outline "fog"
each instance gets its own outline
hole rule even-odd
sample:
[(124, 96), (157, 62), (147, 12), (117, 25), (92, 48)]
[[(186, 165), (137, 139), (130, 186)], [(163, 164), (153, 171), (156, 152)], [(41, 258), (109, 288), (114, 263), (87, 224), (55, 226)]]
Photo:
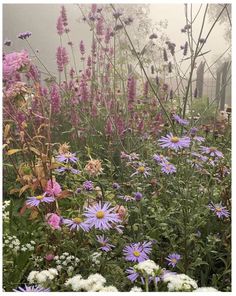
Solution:
[[(3, 7), (3, 40), (10, 39), (13, 43), (11, 47), (4, 47), (4, 51), (8, 52), (21, 49), (26, 48), (25, 41), (18, 39), (17, 36), (20, 32), (31, 31), (32, 35), (30, 38), (30, 42), (33, 48), (37, 50), (39, 56), (52, 74), (57, 75), (57, 69), (55, 52), (59, 44), (59, 40), (56, 29), (56, 23), (60, 12), (61, 4), (5, 4)], [(168, 20), (168, 25), (164, 32), (172, 42), (176, 43), (178, 50), (180, 45), (185, 43), (187, 36), (180, 31), (186, 25), (184, 4), (150, 4), (150, 12), (149, 16), (152, 20), (153, 24), (164, 20)], [(70, 37), (78, 51), (79, 43), (82, 39), (86, 45), (90, 45), (91, 39), (91, 33), (87, 24), (83, 22), (78, 22), (78, 19), (81, 18), (81, 14), (76, 4), (66, 4), (65, 6), (68, 14), (69, 26), (71, 30)], [(207, 42), (204, 46), (204, 52), (211, 51), (204, 56), (210, 65), (231, 45), (224, 39), (225, 27), (217, 23), (209, 37)], [(204, 4), (193, 26), (193, 35), (197, 39), (200, 30), (205, 8)], [(212, 24), (207, 17), (202, 36), (205, 37)], [(192, 4), (193, 17), (195, 16), (201, 4)], [(184, 72), (189, 64), (189, 59), (180, 64)], [(211, 91), (215, 92), (211, 82)], [(79, 57), (76, 56), (78, 65), (79, 63)], [(206, 76), (211, 77), (209, 71)], [(177, 60), (181, 60), (180, 56)]]

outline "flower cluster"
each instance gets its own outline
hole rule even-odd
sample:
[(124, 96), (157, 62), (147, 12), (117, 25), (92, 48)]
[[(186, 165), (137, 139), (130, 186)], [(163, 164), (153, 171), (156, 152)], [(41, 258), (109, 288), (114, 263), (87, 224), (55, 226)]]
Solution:
[(78, 291), (97, 292), (118, 292), (118, 290), (113, 286), (104, 286), (106, 282), (106, 280), (102, 275), (97, 273), (98, 274), (93, 274), (88, 277), (87, 279), (83, 279), (81, 275), (79, 274), (73, 277), (68, 279), (65, 284), (66, 287), (71, 287), (72, 290), (78, 292)]
[(7, 209), (10, 205), (11, 201), (9, 200), (5, 200), (3, 203), (2, 207), (2, 211), (3, 221), (5, 222), (9, 222), (9, 211)]
[(36, 244), (35, 241), (31, 240), (30, 243), (29, 243), (22, 245), (21, 246), (21, 251), (25, 252), (29, 251), (27, 252), (32, 251), (33, 251), (35, 247)]
[(69, 274), (71, 274), (78, 265), (78, 264), (80, 261), (80, 259), (74, 256), (69, 254), (68, 252), (64, 252), (63, 254), (59, 256), (55, 256), (53, 259), (56, 265), (56, 269), (59, 271), (64, 270)]
[(51, 268), (47, 270), (37, 271), (31, 271), (27, 278), (28, 282), (31, 284), (41, 284), (42, 286), (46, 286), (50, 284), (58, 275), (58, 273), (57, 269)]
[(167, 273), (164, 277), (163, 280), (166, 284), (167, 282), (167, 287), (169, 292), (190, 292), (198, 288), (197, 282), (185, 274), (171, 274)]
[(10, 249), (16, 252), (20, 250), (20, 242), (18, 238), (16, 236), (6, 235), (5, 237), (4, 235), (3, 246), (4, 247), (8, 249)]

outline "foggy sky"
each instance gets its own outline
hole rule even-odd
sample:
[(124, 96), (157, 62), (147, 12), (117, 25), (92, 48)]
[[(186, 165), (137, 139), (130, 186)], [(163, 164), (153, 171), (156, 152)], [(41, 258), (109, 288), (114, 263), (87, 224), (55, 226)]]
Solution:
[[(59, 39), (56, 33), (56, 22), (60, 12), (60, 8), (61, 4), (5, 4), (3, 7), (3, 41), (7, 38), (13, 41), (13, 45), (9, 48), (4, 48), (5, 51), (19, 50), (26, 47), (25, 42), (17, 38), (18, 32), (30, 31), (33, 33), (30, 39), (31, 44), (34, 48), (39, 50), (40, 57), (51, 71), (56, 73), (56, 59), (55, 54), (59, 43)], [(180, 30), (185, 24), (184, 4), (150, 4), (150, 17), (155, 23), (165, 19), (168, 19), (168, 26), (165, 31), (171, 41), (175, 42), (178, 46), (185, 43), (186, 39), (186, 34), (181, 33)], [(85, 44), (90, 43), (91, 37), (87, 24), (83, 23), (77, 21), (80, 16), (80, 12), (76, 5), (68, 4), (64, 7), (66, 7), (71, 30), (70, 35), (74, 45), (78, 48), (80, 40), (84, 40)], [(210, 64), (217, 57), (229, 46), (223, 37), (224, 33), (224, 26), (217, 24), (204, 47), (204, 51), (210, 50), (212, 51), (206, 56)], [(204, 5), (193, 27), (193, 32), (198, 36), (203, 15), (205, 5)], [(207, 19), (203, 35), (207, 33), (211, 25)], [(195, 15), (200, 5), (201, 4), (193, 4), (193, 15)], [(79, 64), (79, 57), (77, 61)]]

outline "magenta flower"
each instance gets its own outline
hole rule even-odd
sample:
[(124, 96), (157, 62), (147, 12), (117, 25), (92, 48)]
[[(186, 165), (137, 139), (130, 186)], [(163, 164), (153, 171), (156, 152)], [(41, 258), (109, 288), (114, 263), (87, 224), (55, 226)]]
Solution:
[(102, 249), (100, 250), (107, 252), (113, 250), (111, 249), (115, 247), (115, 246), (111, 244), (107, 243), (109, 242), (109, 239), (104, 237), (104, 235), (98, 236), (100, 235), (95, 236), (97, 237), (97, 241), (101, 244), (101, 247), (98, 249)]
[(85, 48), (83, 40), (80, 41), (80, 47), (79, 45), (81, 55), (83, 56), (85, 53)]
[(188, 148), (190, 145), (190, 138), (188, 137), (178, 138), (180, 137), (175, 136), (171, 133), (165, 137), (160, 137), (162, 138), (157, 141), (159, 142), (161, 147), (164, 148), (168, 148), (172, 149), (176, 151), (183, 148)]
[(161, 171), (164, 173), (168, 174), (172, 174), (176, 172), (176, 167), (172, 164), (168, 162), (162, 162), (161, 165)]
[(79, 231), (77, 230), (81, 229), (86, 232), (88, 232), (90, 228), (90, 226), (87, 222), (83, 222), (83, 219), (79, 217), (75, 217), (77, 218), (69, 219), (64, 219), (63, 218), (62, 223), (66, 225), (70, 228), (71, 232), (73, 230)]
[(50, 292), (50, 288), (46, 288), (39, 286), (34, 285), (32, 286), (27, 286), (25, 283), (24, 287), (21, 287), (21, 286), (16, 289), (13, 289), (14, 292)]
[(173, 119), (178, 123), (181, 125), (185, 126), (189, 124), (189, 121), (186, 120), (181, 118), (179, 115), (175, 114), (171, 116), (173, 117)]
[(212, 201), (208, 206), (210, 210), (214, 212), (218, 218), (228, 218), (230, 215), (229, 211), (225, 208), (227, 207), (222, 206), (221, 202), (217, 204), (213, 204)]
[(102, 207), (101, 203), (96, 204), (96, 205), (86, 208), (86, 211), (84, 215), (87, 217), (86, 223), (88, 223), (91, 227), (95, 227), (96, 229), (105, 230), (112, 228), (112, 224), (121, 222), (118, 215), (114, 211), (114, 207), (110, 209), (110, 203), (105, 203)]
[(76, 153), (72, 153), (68, 152), (68, 153), (61, 154), (56, 156), (56, 160), (59, 162), (64, 163), (77, 163), (78, 159), (75, 155), (76, 155)]
[(62, 16), (59, 16), (58, 20), (57, 21), (57, 27), (56, 25), (57, 29), (57, 33), (61, 36), (64, 32), (64, 28)]
[(36, 207), (39, 206), (40, 203), (50, 203), (55, 201), (55, 198), (51, 196), (46, 196), (47, 193), (45, 193), (42, 195), (30, 197), (27, 198), (26, 205), (31, 207), (36, 206)]
[(168, 265), (172, 265), (170, 266), (175, 267), (178, 262), (181, 258), (182, 257), (178, 254), (176, 253), (173, 253), (169, 254), (167, 258), (164, 258), (168, 261)]
[(49, 224), (52, 229), (56, 230), (62, 228), (60, 227), (61, 217), (54, 213), (48, 213), (46, 216), (46, 220), (48, 224)]
[(148, 256), (152, 250), (152, 243), (150, 242), (142, 242), (144, 243), (138, 242), (140, 243), (132, 243), (131, 245), (127, 246), (123, 249), (123, 251), (125, 258), (127, 261), (140, 262), (147, 260), (149, 258)]
[(46, 254), (44, 258), (45, 258), (46, 261), (52, 261), (54, 258), (55, 257), (54, 254), (50, 253)]
[(69, 62), (68, 56), (66, 50), (66, 48), (61, 46), (57, 48), (57, 53), (56, 58), (57, 56), (57, 61), (58, 71), (61, 72), (62, 72), (64, 68)]
[(45, 190), (48, 194), (52, 196), (56, 196), (58, 195), (62, 192), (60, 184), (55, 181), (57, 180), (48, 180), (46, 187), (46, 190)]
[(201, 149), (203, 153), (208, 154), (212, 157), (224, 158), (223, 157), (223, 153), (216, 149), (218, 148), (214, 147), (207, 147), (201, 146)]

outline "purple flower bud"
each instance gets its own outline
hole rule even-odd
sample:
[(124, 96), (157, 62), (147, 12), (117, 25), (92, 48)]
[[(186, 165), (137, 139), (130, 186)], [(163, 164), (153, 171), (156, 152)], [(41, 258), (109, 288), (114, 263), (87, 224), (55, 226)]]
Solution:
[(80, 45), (79, 49), (80, 47), (80, 51), (81, 55), (84, 55), (85, 53), (85, 47), (83, 41), (84, 40), (81, 40)]
[(57, 53), (57, 59), (58, 71), (61, 72), (62, 72), (64, 68), (69, 61), (68, 56), (66, 50), (67, 49), (61, 46), (59, 48), (58, 46)]
[(64, 28), (63, 21), (61, 16), (60, 15), (57, 21), (57, 27), (56, 25), (57, 30), (57, 33), (61, 36), (64, 32)]
[(11, 46), (12, 45), (12, 41), (8, 39), (7, 38), (4, 42), (4, 45), (7, 46)]
[(32, 34), (32, 33), (27, 31), (27, 32), (20, 33), (18, 36), (18, 38), (24, 40), (22, 39), (26, 39), (29, 38)]
[(83, 189), (87, 191), (93, 191), (94, 190), (94, 186), (92, 181), (85, 181), (83, 184)]
[(113, 183), (112, 186), (112, 188), (116, 190), (120, 189), (120, 185), (117, 183)]
[(134, 196), (136, 200), (136, 201), (140, 201), (143, 197), (142, 193), (138, 192), (137, 191), (134, 195)]

